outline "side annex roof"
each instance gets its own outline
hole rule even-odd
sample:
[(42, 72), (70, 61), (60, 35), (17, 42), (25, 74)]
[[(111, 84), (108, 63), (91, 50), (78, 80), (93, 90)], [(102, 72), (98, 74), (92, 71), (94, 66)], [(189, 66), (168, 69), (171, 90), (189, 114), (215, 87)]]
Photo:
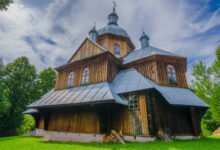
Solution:
[(128, 54), (127, 56), (123, 58), (124, 62), (123, 60), (123, 64), (126, 64), (140, 59), (151, 56), (157, 54), (164, 55), (175, 56), (182, 57), (180, 56), (175, 54), (167, 51), (163, 50), (153, 47), (150, 46), (142, 49), (135, 50)]
[(54, 89), (53, 89), (44, 95), (38, 100), (28, 106), (30, 108), (50, 107), (68, 106), (73, 105), (89, 104), (94, 103), (106, 103), (110, 102), (126, 105), (129, 103), (127, 101), (118, 96), (114, 90), (108, 82), (101, 82), (101, 83), (86, 85), (72, 88), (68, 89), (54, 91)]
[(131, 69), (127, 69), (119, 72), (114, 79), (112, 83), (113, 88), (114, 87), (117, 94), (121, 94), (125, 93), (151, 89), (153, 88), (157, 90), (166, 100), (170, 105), (192, 106), (201, 107), (210, 107), (206, 103), (199, 98), (193, 93), (188, 89), (184, 88), (180, 88), (164, 86), (160, 86), (156, 84), (141, 74), (136, 70), (136, 69), (132, 68)]
[(153, 88), (155, 87), (152, 85), (150, 80), (146, 78), (135, 69), (133, 68), (132, 68), (130, 69), (123, 70), (118, 73), (114, 79), (112, 83), (112, 85), (117, 93), (118, 94), (131, 92), (143, 90)]

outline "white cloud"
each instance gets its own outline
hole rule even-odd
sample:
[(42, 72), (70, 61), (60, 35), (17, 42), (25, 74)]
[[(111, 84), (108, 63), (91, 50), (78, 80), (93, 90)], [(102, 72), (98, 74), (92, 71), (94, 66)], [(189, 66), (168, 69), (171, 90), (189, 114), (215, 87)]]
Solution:
[[(30, 59), (31, 63), (35, 65), (39, 71), (50, 66), (55, 67), (68, 60), (84, 39), (95, 21), (99, 29), (107, 24), (107, 17), (112, 9), (112, 1), (95, 0), (91, 1), (87, 0), (80, 0), (76, 1), (68, 0), (60, 0), (48, 1), (48, 4), (43, 7), (40, 4), (39, 8), (36, 3), (31, 7), (29, 2), (26, 4), (24, 0), (18, 0), (5, 12), (0, 12), (0, 54), (6, 62), (10, 62), (19, 56), (26, 56)], [(150, 44), (156, 47), (170, 51), (196, 60), (200, 60), (204, 59), (209, 65), (214, 57), (215, 49), (220, 42), (219, 32), (215, 34), (208, 32), (213, 29), (220, 26), (220, 8), (213, 12), (209, 11), (209, 1), (202, 4), (193, 3), (183, 0), (178, 1), (174, 0), (167, 1), (161, 0), (141, 0), (137, 1), (129, 0), (118, 0), (116, 10), (119, 16), (119, 25), (126, 29), (137, 48), (140, 48), (139, 38), (143, 27), (150, 38)], [(32, 44), (25, 41), (25, 37), (33, 42)], [(186, 76), (190, 76), (190, 71)], [(189, 66), (189, 71), (192, 66)]]

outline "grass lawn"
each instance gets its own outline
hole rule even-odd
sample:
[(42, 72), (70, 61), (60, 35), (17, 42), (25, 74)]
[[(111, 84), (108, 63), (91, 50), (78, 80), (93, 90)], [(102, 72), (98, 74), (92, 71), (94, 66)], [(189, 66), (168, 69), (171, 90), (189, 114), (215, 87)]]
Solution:
[(122, 145), (118, 143), (109, 144), (91, 143), (71, 143), (53, 142), (49, 142), (43, 141), (43, 138), (35, 137), (27, 137), (15, 136), (17, 137), (12, 137), (0, 138), (0, 150), (43, 150), (41, 149), (50, 150), (85, 150), (89, 149), (94, 150), (98, 150), (102, 149), (107, 150), (118, 150), (116, 149), (125, 150), (129, 149), (140, 150), (144, 149), (149, 150), (220, 150), (220, 138), (214, 137), (204, 137), (200, 139), (196, 140), (189, 140), (183, 141), (179, 140), (175, 140), (171, 142), (165, 142), (161, 141), (151, 142), (142, 143), (134, 142), (136, 143), (127, 142), (127, 144), (123, 145)]

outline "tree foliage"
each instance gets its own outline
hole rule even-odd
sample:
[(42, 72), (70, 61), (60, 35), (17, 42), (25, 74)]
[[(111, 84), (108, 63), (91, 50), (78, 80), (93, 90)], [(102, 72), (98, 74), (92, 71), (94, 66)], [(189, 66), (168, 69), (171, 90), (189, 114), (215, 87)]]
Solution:
[(7, 7), (14, 2), (13, 1), (13, 0), (0, 0), (0, 10), (7, 10)]
[(49, 68), (44, 70), (38, 74), (37, 79), (38, 92), (39, 96), (43, 95), (44, 94), (53, 88), (55, 83), (54, 82), (55, 78), (56, 80), (56, 72), (51, 68)]
[(21, 126), (23, 124), (24, 116), (22, 112), (26, 110), (28, 105), (37, 99), (52, 88), (53, 88), (54, 84), (53, 82), (57, 74), (50, 68), (43, 71), (38, 75), (37, 75), (35, 67), (29, 63), (29, 60), (25, 57), (20, 57), (13, 62), (9, 64), (7, 64), (4, 68), (0, 70), (0, 135), (4, 136), (5, 135), (13, 135), (18, 134)]
[(205, 63), (201, 62), (193, 64), (193, 71), (192, 75), (193, 75), (195, 79), (193, 81), (192, 79), (191, 90), (192, 88), (194, 92), (195, 90), (195, 94), (205, 101), (205, 102), (209, 104), (210, 108), (204, 116), (202, 120), (202, 125), (203, 129), (210, 133), (214, 131), (220, 124), (220, 46), (219, 46), (216, 51), (216, 59), (213, 64), (209, 67), (207, 67)]

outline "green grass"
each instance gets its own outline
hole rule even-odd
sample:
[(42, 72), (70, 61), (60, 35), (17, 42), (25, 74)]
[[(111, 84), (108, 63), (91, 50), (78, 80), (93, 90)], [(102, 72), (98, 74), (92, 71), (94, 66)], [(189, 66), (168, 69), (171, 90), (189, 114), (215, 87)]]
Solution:
[(53, 142), (49, 142), (43, 141), (43, 138), (35, 137), (27, 137), (15, 136), (17, 137), (12, 137), (0, 138), (0, 150), (80, 150), (85, 150), (89, 149), (94, 150), (98, 150), (102, 149), (107, 150), (118, 150), (116, 149), (125, 150), (129, 149), (144, 150), (142, 149), (151, 150), (207, 150), (220, 150), (220, 138), (214, 137), (204, 137), (200, 139), (194, 140), (188, 140), (184, 141), (178, 140), (174, 140), (170, 142), (165, 142), (161, 141), (151, 142), (142, 143), (134, 142), (135, 143), (128, 142), (124, 145), (122, 145), (118, 143), (109, 144), (91, 143), (71, 143)]

